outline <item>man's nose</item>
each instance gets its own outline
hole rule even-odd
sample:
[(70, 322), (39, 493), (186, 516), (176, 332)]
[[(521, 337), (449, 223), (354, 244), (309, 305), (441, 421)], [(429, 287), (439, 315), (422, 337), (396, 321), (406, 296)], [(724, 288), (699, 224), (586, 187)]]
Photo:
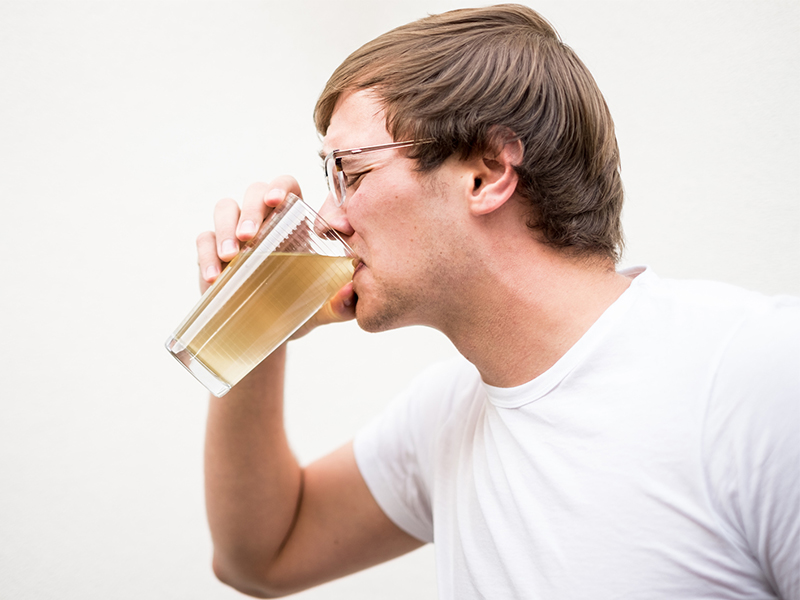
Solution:
[(353, 235), (354, 231), (350, 223), (344, 206), (339, 207), (333, 194), (329, 192), (325, 201), (319, 211), (320, 216), (327, 222), (330, 227), (344, 237), (348, 237)]

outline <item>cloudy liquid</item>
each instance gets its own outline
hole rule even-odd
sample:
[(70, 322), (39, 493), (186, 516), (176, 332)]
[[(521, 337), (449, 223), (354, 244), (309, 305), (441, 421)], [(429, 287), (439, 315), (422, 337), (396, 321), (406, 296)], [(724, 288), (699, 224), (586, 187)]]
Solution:
[(258, 258), (254, 256), (246, 257), (253, 250), (238, 255), (221, 276), (219, 283), (198, 307), (197, 317), (180, 328), (175, 336), (188, 351), (210, 371), (230, 385), (234, 385), (310, 318), (321, 306), (353, 277), (352, 258), (323, 256), (314, 254), (273, 253)]

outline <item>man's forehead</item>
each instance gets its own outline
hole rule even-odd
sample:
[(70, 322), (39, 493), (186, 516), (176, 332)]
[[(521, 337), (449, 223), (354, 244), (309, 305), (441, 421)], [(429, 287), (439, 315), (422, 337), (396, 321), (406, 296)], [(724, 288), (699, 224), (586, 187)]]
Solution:
[(336, 149), (343, 149), (388, 143), (393, 141), (386, 128), (385, 112), (381, 104), (370, 90), (361, 90), (344, 94), (337, 103), (332, 114), (329, 126), (323, 141), (322, 157)]

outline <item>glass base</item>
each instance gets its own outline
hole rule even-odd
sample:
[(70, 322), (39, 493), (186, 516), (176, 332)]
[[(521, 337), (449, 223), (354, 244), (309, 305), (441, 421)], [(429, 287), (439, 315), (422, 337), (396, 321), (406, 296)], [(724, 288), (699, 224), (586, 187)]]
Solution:
[(175, 338), (170, 335), (165, 344), (166, 349), (202, 384), (216, 397), (222, 397), (231, 389), (231, 385), (223, 381), (215, 374), (203, 365), (199, 360)]

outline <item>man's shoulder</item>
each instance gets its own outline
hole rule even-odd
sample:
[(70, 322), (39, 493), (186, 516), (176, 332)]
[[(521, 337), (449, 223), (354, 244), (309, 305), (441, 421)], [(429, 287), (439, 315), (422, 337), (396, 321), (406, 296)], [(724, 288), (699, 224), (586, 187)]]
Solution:
[(789, 376), (800, 382), (800, 299), (788, 296), (778, 296), (769, 298), (745, 313), (730, 336), (721, 364), (734, 372), (743, 368), (754, 369), (760, 365), (765, 377), (769, 371), (772, 377), (778, 375)]
[(800, 297), (784, 295), (775, 296), (766, 294), (730, 283), (716, 280), (661, 277), (647, 267), (636, 280), (642, 283), (642, 288), (652, 295), (666, 297), (681, 303), (700, 307), (711, 306), (744, 310), (762, 310), (773, 304), (788, 305), (800, 305)]
[(785, 322), (787, 327), (796, 326), (800, 312), (800, 297), (785, 295), (772, 296), (720, 281), (705, 280), (661, 278), (648, 270), (638, 277), (642, 279), (639, 286), (642, 297), (653, 309), (661, 311), (664, 318), (673, 318), (677, 327), (682, 324), (695, 330), (698, 335), (705, 329), (721, 328), (731, 336), (748, 325), (758, 328), (760, 323)]

